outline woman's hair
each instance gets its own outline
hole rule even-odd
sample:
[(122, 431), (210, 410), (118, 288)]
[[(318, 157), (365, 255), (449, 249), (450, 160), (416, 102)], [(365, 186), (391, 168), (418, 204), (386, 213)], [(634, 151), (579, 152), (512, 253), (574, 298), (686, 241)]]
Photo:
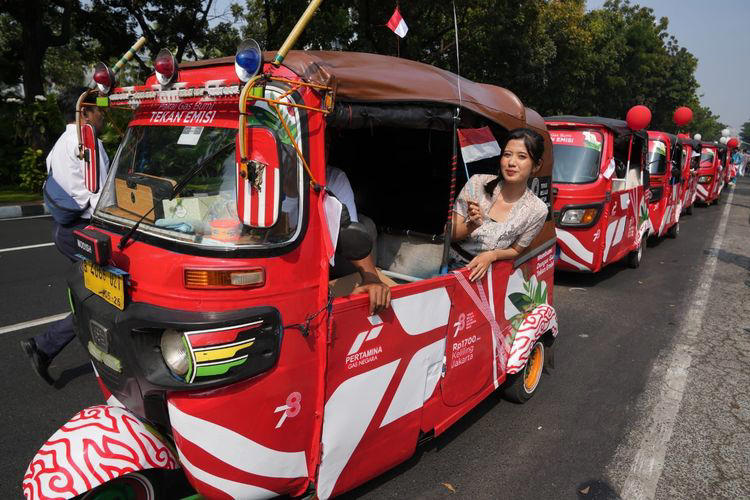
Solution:
[[(544, 139), (541, 134), (528, 128), (518, 128), (510, 131), (502, 145), (501, 150), (505, 149), (509, 141), (514, 140), (523, 140), (526, 149), (534, 164), (535, 165), (539, 164), (542, 160), (544, 152)], [(495, 179), (487, 183), (484, 188), (487, 194), (491, 196), (494, 192), (494, 190), (501, 178), (501, 172)]]

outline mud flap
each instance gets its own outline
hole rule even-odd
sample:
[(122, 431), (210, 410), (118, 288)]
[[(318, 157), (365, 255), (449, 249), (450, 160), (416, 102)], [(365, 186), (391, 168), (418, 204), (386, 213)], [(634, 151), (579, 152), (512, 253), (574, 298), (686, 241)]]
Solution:
[(30, 463), (24, 475), (22, 487), (26, 499), (57, 498), (71, 498), (82, 494), (106, 482), (133, 472), (148, 469), (179, 469), (179, 463), (171, 445), (153, 429), (128, 410), (120, 407), (105, 405), (88, 407), (79, 412), (48, 439)]

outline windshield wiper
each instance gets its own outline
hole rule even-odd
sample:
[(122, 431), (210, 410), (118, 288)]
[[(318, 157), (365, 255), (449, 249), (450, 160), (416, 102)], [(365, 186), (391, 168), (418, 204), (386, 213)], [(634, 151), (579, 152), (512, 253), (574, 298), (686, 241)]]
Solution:
[[(185, 187), (202, 169), (205, 165), (222, 153), (227, 151), (231, 147), (235, 146), (234, 141), (222, 147), (199, 162), (175, 185), (169, 198), (170, 201), (180, 194)], [(140, 218), (119, 242), (118, 247), (120, 250), (124, 249), (128, 242), (132, 237), (143, 220), (155, 210), (157, 204), (154, 204), (151, 209), (144, 214)]]

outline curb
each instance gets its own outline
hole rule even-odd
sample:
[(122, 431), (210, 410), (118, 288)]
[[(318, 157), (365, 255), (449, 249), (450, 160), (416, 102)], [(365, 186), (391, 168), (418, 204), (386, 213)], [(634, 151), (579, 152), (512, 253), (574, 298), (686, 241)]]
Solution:
[(10, 206), (0, 206), (0, 219), (13, 218), (30, 216), (45, 215), (50, 213), (43, 204), (39, 203), (39, 204), (20, 205)]

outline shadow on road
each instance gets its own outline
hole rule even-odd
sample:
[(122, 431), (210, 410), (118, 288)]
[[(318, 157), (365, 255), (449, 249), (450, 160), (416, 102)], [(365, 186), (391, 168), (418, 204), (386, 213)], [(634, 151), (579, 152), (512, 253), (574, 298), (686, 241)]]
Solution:
[(91, 363), (85, 363), (75, 368), (67, 369), (63, 371), (53, 386), (57, 389), (63, 389), (67, 384), (78, 377), (92, 373), (93, 369)]
[(605, 481), (599, 480), (589, 480), (583, 483), (582, 483), (577, 486), (577, 498), (589, 500), (622, 500), (620, 496), (616, 493), (610, 484)]
[(567, 271), (555, 270), (554, 281), (554, 285), (565, 286), (584, 287), (586, 288), (595, 286), (602, 281), (604, 281), (627, 269), (626, 265), (624, 260), (611, 264), (605, 267), (597, 273), (580, 273)]

